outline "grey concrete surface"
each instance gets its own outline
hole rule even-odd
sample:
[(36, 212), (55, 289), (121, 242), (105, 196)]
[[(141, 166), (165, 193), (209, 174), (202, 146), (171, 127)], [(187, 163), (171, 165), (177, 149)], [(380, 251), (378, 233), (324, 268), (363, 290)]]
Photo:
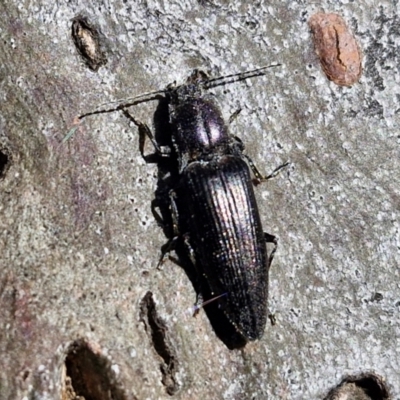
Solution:
[[(1, 3), (0, 44), (0, 149), (10, 160), (0, 184), (0, 352), (0, 399), (53, 399), (66, 398), (64, 363), (70, 344), (80, 338), (103, 363), (98, 376), (106, 375), (117, 392), (114, 398), (141, 399), (322, 399), (345, 375), (371, 370), (385, 378), (395, 399), (400, 399), (400, 270), (399, 112), (400, 108), (400, 22), (398, 1), (275, 1), (265, 2), (221, 1), (74, 1), (66, 2), (38, 0), (17, 3), (6, 0)], [(204, 311), (194, 319), (185, 312), (194, 302), (197, 294), (183, 269), (168, 260), (162, 270), (155, 269), (166, 238), (152, 215), (150, 206), (157, 184), (155, 164), (146, 164), (139, 153), (136, 129), (119, 113), (92, 116), (75, 126), (75, 117), (104, 103), (160, 89), (172, 82), (183, 82), (193, 68), (201, 68), (215, 77), (277, 62), (283, 67), (269, 70), (267, 76), (213, 89), (226, 118), (240, 107), (242, 111), (230, 130), (245, 141), (247, 152), (266, 174), (289, 159), (291, 165), (283, 174), (256, 188), (265, 230), (279, 237), (280, 244), (270, 272), (270, 307), (278, 322), (267, 326), (263, 339), (232, 351), (216, 336)], [(364, 71), (359, 83), (350, 88), (338, 87), (326, 79), (315, 56), (307, 21), (317, 11), (339, 12), (358, 38), (363, 54)], [(160, 366), (162, 362), (140, 317), (140, 304), (147, 291), (152, 291), (157, 311), (167, 330), (168, 345), (176, 358), (174, 395), (168, 395)], [(83, 11), (104, 33), (108, 64), (94, 73), (81, 62), (71, 38), (71, 19)], [(136, 106), (131, 113), (152, 126), (156, 102)], [(66, 142), (61, 141), (76, 126), (75, 134)]]

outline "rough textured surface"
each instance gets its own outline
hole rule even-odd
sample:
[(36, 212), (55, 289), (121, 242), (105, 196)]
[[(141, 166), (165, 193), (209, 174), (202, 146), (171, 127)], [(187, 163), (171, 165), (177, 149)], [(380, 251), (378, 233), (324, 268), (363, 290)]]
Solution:
[[(220, 398), (225, 399), (321, 399), (347, 375), (371, 370), (385, 377), (395, 398), (400, 397), (399, 295), (400, 201), (399, 177), (400, 43), (400, 22), (398, 1), (293, 1), (247, 2), (209, 1), (95, 2), (65, 2), (38, 0), (19, 2), (1, 1), (0, 134), (0, 160), (4, 165), (0, 187), (0, 351), (2, 355), (0, 378), (0, 399), (53, 399), (74, 397), (70, 382), (66, 394), (65, 361), (68, 352), (71, 371), (89, 367), (86, 388), (96, 379), (107, 383), (109, 392), (122, 399), (169, 399), (162, 366), (163, 361), (140, 318), (140, 305), (148, 290), (153, 293), (155, 308), (171, 354), (175, 357), (174, 383), (179, 387), (172, 399)], [(292, 163), (287, 172), (256, 189), (265, 230), (280, 237), (280, 245), (270, 272), (270, 307), (278, 323), (267, 327), (264, 339), (232, 352), (216, 336), (204, 311), (195, 318), (186, 318), (186, 310), (195, 300), (195, 290), (182, 268), (168, 261), (161, 272), (155, 268), (165, 237), (149, 208), (156, 186), (157, 166), (145, 163), (139, 152), (136, 131), (120, 113), (90, 117), (76, 128), (75, 117), (105, 102), (163, 88), (171, 82), (184, 80), (194, 67), (201, 67), (215, 77), (279, 61), (283, 68), (271, 70), (267, 77), (213, 89), (226, 118), (241, 106), (242, 111), (230, 130), (242, 138), (258, 167), (268, 173), (287, 159)], [(318, 11), (340, 13), (350, 25), (364, 54), (363, 77), (353, 88), (341, 88), (328, 81), (317, 64), (307, 20)], [(71, 38), (71, 19), (83, 11), (100, 27), (106, 39), (107, 65), (94, 74), (80, 60)], [(157, 103), (147, 103), (132, 110), (135, 116), (151, 125)], [(74, 135), (65, 143), (61, 141), (75, 127)], [(91, 353), (87, 364), (77, 355)]]

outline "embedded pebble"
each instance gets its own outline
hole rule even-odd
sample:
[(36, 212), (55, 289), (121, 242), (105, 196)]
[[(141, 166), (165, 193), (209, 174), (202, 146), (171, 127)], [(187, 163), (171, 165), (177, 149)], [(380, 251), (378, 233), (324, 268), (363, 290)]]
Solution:
[(321, 63), (322, 68), (329, 79), (338, 85), (345, 86), (351, 86), (359, 80), (362, 72), (362, 57), (360, 49), (354, 36), (340, 15), (333, 13), (316, 13), (309, 20), (309, 25), (313, 33), (315, 49)]
[(86, 16), (78, 15), (73, 20), (71, 31), (73, 40), (76, 47), (86, 64), (91, 70), (96, 72), (101, 66), (107, 64), (107, 59), (105, 53), (102, 48), (100, 37), (100, 30), (93, 24), (89, 20)]

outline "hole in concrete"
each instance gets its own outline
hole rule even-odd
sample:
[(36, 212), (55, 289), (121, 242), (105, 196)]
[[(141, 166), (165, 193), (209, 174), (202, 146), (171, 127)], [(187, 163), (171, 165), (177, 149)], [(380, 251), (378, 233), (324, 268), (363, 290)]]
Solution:
[(363, 373), (356, 375), (348, 376), (342, 380), (342, 382), (335, 388), (331, 390), (325, 400), (390, 400), (391, 398), (388, 387), (384, 379), (375, 373)]
[(4, 177), (6, 173), (9, 168), (10, 164), (10, 157), (8, 153), (8, 152), (3, 149), (0, 149), (0, 179), (4, 178)]
[(96, 345), (92, 345), (81, 339), (79, 339), (71, 344), (67, 352), (65, 360), (65, 365), (66, 373), (64, 385), (64, 393), (69, 396), (68, 399), (103, 400), (125, 400), (126, 397), (116, 381), (115, 374), (112, 369), (110, 361), (103, 355)]

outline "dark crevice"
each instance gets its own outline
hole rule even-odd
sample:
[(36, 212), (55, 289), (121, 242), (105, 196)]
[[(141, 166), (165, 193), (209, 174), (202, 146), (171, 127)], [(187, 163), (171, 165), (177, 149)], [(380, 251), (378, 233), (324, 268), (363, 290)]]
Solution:
[(175, 394), (179, 389), (179, 385), (176, 379), (176, 375), (178, 368), (178, 360), (174, 349), (170, 342), (169, 337), (168, 329), (164, 321), (158, 316), (155, 303), (151, 292), (147, 292), (140, 304), (140, 320), (144, 323), (145, 328), (151, 339), (154, 348), (157, 354), (161, 357), (162, 361), (160, 368), (162, 375), (162, 382), (165, 387), (168, 394), (171, 395)]
[(64, 385), (64, 392), (69, 395), (71, 399), (71, 392), (78, 398), (80, 396), (86, 400), (126, 400), (126, 396), (116, 381), (115, 374), (111, 368), (111, 362), (96, 349), (83, 339), (79, 339), (71, 344), (67, 352), (65, 360), (66, 375)]
[(384, 379), (374, 373), (360, 373), (362, 374), (348, 376), (344, 378), (340, 384), (329, 392), (325, 400), (342, 400), (346, 399), (373, 400), (390, 400), (391, 398), (388, 387)]
[(8, 152), (3, 149), (0, 149), (0, 179), (4, 178), (9, 168), (10, 164), (10, 157), (8, 153)]

